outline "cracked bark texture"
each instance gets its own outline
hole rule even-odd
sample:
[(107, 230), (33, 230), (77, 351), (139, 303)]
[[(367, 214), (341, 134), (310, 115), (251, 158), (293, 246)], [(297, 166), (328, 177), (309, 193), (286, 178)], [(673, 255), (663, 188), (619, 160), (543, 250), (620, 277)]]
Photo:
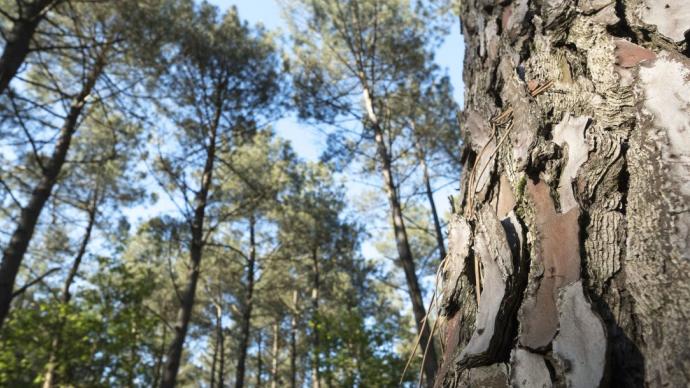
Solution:
[(443, 269), (441, 332), (444, 351), (436, 387), (628, 387), (687, 386), (690, 382), (690, 346), (686, 337), (690, 324), (690, 41), (690, 12), (685, 0), (654, 1), (650, 0), (515, 0), (511, 1), (465, 0), (458, 5), (467, 50), (464, 62), (465, 106), (459, 118), (464, 132), (462, 198), (449, 226), (449, 253)]

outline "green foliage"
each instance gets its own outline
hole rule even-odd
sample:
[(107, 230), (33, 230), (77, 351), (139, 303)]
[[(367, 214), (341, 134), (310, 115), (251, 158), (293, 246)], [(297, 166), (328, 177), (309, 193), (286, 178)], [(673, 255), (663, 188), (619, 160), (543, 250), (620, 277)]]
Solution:
[(83, 386), (102, 387), (130, 385), (134, 383), (145, 387), (144, 381), (150, 381), (150, 367), (142, 356), (151, 351), (157, 320), (143, 307), (142, 302), (152, 294), (152, 284), (145, 279), (136, 276), (122, 265), (110, 263), (105, 259), (101, 259), (99, 271), (89, 280), (93, 287), (80, 294), (78, 302), (68, 305), (55, 303), (49, 299), (37, 299), (25, 302), (23, 306), (14, 310), (0, 337), (0, 386), (38, 386), (42, 383), (44, 369), (49, 360), (50, 350), (57, 331), (61, 333), (61, 346), (58, 356), (60, 363), (58, 374), (62, 379), (78, 382)]
[[(0, 330), (0, 386), (42, 386), (52, 365), (55, 369), (55, 386), (104, 387), (119, 386), (146, 387), (159, 385), (190, 265), (194, 214), (203, 202), (203, 259), (178, 381), (184, 387), (232, 382), (241, 343), (238, 338), (245, 308), (252, 305), (246, 377), (287, 387), (294, 375), (298, 386), (306, 385), (316, 368), (327, 386), (395, 387), (413, 346), (414, 332), (393, 266), (364, 255), (363, 238), (390, 217), (379, 211), (380, 193), (374, 194), (357, 210), (348, 201), (350, 188), (340, 172), (353, 161), (367, 176), (378, 169), (371, 119), (362, 100), (363, 89), (369, 90), (389, 149), (414, 255), (419, 259), (421, 276), (429, 274), (435, 245), (426, 206), (416, 198), (419, 158), (457, 170), (453, 155), (459, 142), (451, 86), (431, 63), (433, 47), (443, 26), (435, 21), (436, 5), (398, 1), (292, 1), (287, 8), (294, 46), (284, 59), (273, 33), (243, 21), (234, 6), (222, 15), (215, 6), (191, 0), (124, 0), (105, 2), (62, 0), (51, 7), (32, 41), (32, 49), (8, 93), (0, 94), (0, 228), (11, 230), (40, 180), (75, 98), (102, 61), (104, 67), (76, 122), (67, 157), (40, 218), (14, 288), (29, 286), (13, 299), (11, 314)], [(329, 134), (327, 151), (320, 162), (304, 162), (270, 125), (284, 115), (290, 101), (301, 119), (321, 124)], [(19, 5), (26, 2), (0, 0), (0, 27), (4, 40)], [(392, 256), (394, 237), (387, 229), (374, 237), (385, 256)], [(255, 244), (250, 244), (249, 223), (255, 226)], [(205, 182), (210, 182), (206, 198), (200, 195)], [(4, 248), (10, 235), (2, 233), (0, 245)], [(411, 150), (420, 142), (423, 156)], [(250, 274), (249, 256), (254, 257), (254, 272)], [(255, 284), (249, 299), (249, 276)]]

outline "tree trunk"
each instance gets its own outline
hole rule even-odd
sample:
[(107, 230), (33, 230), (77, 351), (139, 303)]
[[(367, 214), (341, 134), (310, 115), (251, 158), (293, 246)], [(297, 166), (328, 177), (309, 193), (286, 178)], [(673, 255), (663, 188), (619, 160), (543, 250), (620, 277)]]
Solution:
[(60, 2), (60, 0), (36, 0), (21, 5), (17, 19), (13, 21), (13, 26), (6, 38), (6, 44), (2, 55), (0, 58), (0, 95), (5, 91), (21, 66), (30, 50), (30, 44), (37, 27), (44, 18), (48, 9), (54, 5)]
[(428, 169), (424, 152), (421, 150), (421, 146), (417, 143), (416, 147), (418, 151), (418, 159), (422, 168), (424, 185), (425, 185), (425, 190), (429, 204), (434, 224), (435, 234), (439, 251), (440, 261), (442, 262), (446, 256), (446, 252), (442, 228), (435, 202)]
[(312, 388), (320, 388), (320, 356), (319, 319), (320, 275), (318, 259), (318, 252), (317, 247), (314, 247), (312, 253), (312, 263), (313, 281), (311, 293), (312, 301), (312, 361), (311, 370)]
[[(214, 351), (212, 358), (212, 364), (210, 376), (210, 388), (214, 388), (215, 386), (216, 368), (220, 350), (221, 352), (222, 343), (223, 339), (222, 338), (223, 335), (222, 330), (222, 310), (220, 304), (215, 304), (216, 312), (215, 337)], [(222, 374), (222, 370), (220, 373)]]
[(364, 99), (369, 118), (374, 132), (378, 157), (381, 164), (382, 173), (386, 192), (391, 210), (392, 223), (400, 262), (404, 270), (410, 299), (420, 339), (420, 349), (428, 349), (425, 359), (424, 368), (427, 385), (433, 385), (437, 369), (437, 358), (435, 348), (428, 323), (424, 324), (426, 312), (416, 272), (415, 265), (407, 234), (397, 190), (394, 180), (390, 156), (384, 138), (383, 130), (379, 124), (378, 119), (373, 109), (373, 98), (370, 91), (365, 86), (364, 91)]
[(221, 108), (222, 104), (221, 93), (218, 93), (220, 101), (217, 102), (214, 120), (209, 131), (210, 135), (205, 164), (202, 173), (200, 189), (196, 194), (194, 202), (195, 206), (193, 218), (190, 226), (191, 232), (190, 258), (191, 270), (185, 287), (181, 294), (177, 320), (174, 329), (173, 337), (167, 352), (166, 362), (160, 388), (171, 388), (175, 386), (181, 359), (183, 347), (192, 313), (195, 299), (195, 294), (200, 272), (200, 267), (204, 246), (204, 223), (207, 201), (212, 181), (213, 171), (215, 159), (217, 132), (222, 112)]
[(236, 372), (236, 380), (235, 384), (236, 388), (240, 388), (244, 386), (244, 382), (246, 367), (246, 359), (249, 345), (251, 317), (253, 306), (253, 297), (255, 276), (256, 254), (255, 225), (255, 219), (253, 215), (249, 219), (250, 248), (248, 260), (246, 297), (245, 301), (245, 305), (242, 312), (239, 351)]
[(216, 368), (217, 364), (218, 350), (219, 345), (218, 342), (218, 338), (216, 334), (214, 344), (212, 357), (212, 361), (210, 375), (210, 380), (209, 387), (212, 388), (215, 386)]
[(225, 386), (224, 380), (225, 374), (224, 375), (225, 368), (225, 351), (224, 353), (225, 336), (221, 329), (219, 345), (220, 345), (219, 353), (220, 352), (219, 360), (218, 377), (218, 388), (224, 388)]
[(536, 2), (518, 1), (498, 3), (472, 0), (462, 2), (460, 12), (466, 45), (464, 76), (467, 92), (461, 123), (465, 138), (462, 200), (449, 225), (449, 259), (444, 268), (442, 315), (445, 350), (436, 386), (621, 387), (687, 386), (690, 378), (687, 307), (690, 303), (690, 211), (690, 143), (687, 107), (690, 103), (690, 63), (686, 30), (690, 27), (684, 2), (639, 0), (564, 2)]
[(279, 388), (278, 375), (278, 362), (279, 342), (280, 328), (279, 324), (279, 320), (275, 320), (277, 321), (273, 324), (273, 335), (272, 354), (271, 377), (271, 388)]
[(78, 120), (82, 113), (88, 98), (105, 68), (107, 55), (110, 48), (110, 42), (99, 55), (94, 66), (89, 73), (79, 94), (74, 100), (71, 105), (60, 132), (52, 154), (41, 170), (41, 178), (33, 190), (28, 205), (22, 208), (17, 224), (10, 240), (3, 252), (2, 262), (0, 266), (0, 329), (9, 312), (15, 280), (25, 253), (31, 240), (37, 223), (44, 206), (50, 195), (65, 162), (72, 138), (78, 128)]
[(298, 296), (298, 291), (294, 289), (293, 294), (293, 310), (291, 318), (290, 333), (290, 374), (291, 388), (297, 388), (297, 318)]
[[(96, 218), (99, 195), (97, 188), (92, 194), (92, 198), (87, 210), (88, 216), (88, 222), (79, 248), (63, 286), (60, 299), (60, 304), (66, 306), (70, 303), (71, 297), (70, 289), (75, 279), (89, 243)], [(51, 344), (49, 360), (46, 366), (46, 370), (44, 378), (43, 388), (51, 388), (57, 385), (56, 372), (58, 368), (60, 350), (62, 343), (65, 316), (64, 318), (61, 311), (58, 324), (53, 338)]]
[(263, 360), (262, 359), (262, 343), (263, 339), (261, 330), (258, 330), (257, 335), (257, 363), (256, 384), (256, 388), (261, 387), (262, 383)]
[(163, 358), (166, 349), (165, 345), (167, 334), (167, 329), (168, 327), (166, 322), (163, 322), (162, 328), (163, 330), (162, 335), (162, 339), (160, 349), (158, 350), (155, 364), (154, 369), (154, 377), (152, 386), (157, 388), (161, 375), (161, 371), (163, 364)]

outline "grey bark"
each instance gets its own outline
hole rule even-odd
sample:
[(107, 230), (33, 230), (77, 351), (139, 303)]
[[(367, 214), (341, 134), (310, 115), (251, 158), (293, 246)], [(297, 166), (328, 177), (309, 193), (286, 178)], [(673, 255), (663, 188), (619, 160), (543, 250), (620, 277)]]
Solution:
[(9, 312), (15, 280), (25, 254), (44, 206), (51, 194), (54, 186), (65, 162), (72, 139), (78, 128), (78, 121), (82, 114), (88, 98), (94, 88), (106, 65), (107, 54), (110, 48), (110, 42), (98, 56), (94, 65), (87, 76), (80, 92), (73, 100), (61, 129), (52, 154), (41, 170), (41, 178), (33, 189), (28, 204), (21, 209), (19, 219), (8, 244), (3, 251), (3, 257), (0, 266), (0, 328), (1, 328)]
[(436, 386), (615, 387), (687, 386), (690, 381), (687, 308), (690, 304), (690, 212), (690, 151), (688, 109), (690, 103), (689, 12), (683, 1), (658, 2), (637, 0), (563, 2), (519, 0), (499, 3), (473, 0), (462, 2), (460, 13), (466, 45), (464, 77), (467, 88), (461, 123), (464, 134), (462, 198), (449, 226), (449, 257), (443, 271), (442, 331), (446, 348)]

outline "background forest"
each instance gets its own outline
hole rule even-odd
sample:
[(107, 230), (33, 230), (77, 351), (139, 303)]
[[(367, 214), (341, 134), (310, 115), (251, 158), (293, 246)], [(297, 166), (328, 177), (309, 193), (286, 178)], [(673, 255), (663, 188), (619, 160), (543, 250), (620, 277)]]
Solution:
[[(436, 269), (445, 256), (445, 204), (436, 203), (435, 191), (455, 192), (461, 168), (457, 108), (449, 78), (433, 57), (455, 19), (446, 2), (394, 0), (291, 0), (280, 3), (288, 30), (280, 34), (246, 22), (234, 7), (225, 9), (192, 0), (0, 0), (0, 250), (0, 386), (86, 387), (155, 386), (384, 387), (433, 382), (442, 348), (434, 338)], [(276, 135), (275, 122), (292, 116), (324, 137), (326, 146), (317, 161), (307, 160), (295, 151), (291, 142)]]

